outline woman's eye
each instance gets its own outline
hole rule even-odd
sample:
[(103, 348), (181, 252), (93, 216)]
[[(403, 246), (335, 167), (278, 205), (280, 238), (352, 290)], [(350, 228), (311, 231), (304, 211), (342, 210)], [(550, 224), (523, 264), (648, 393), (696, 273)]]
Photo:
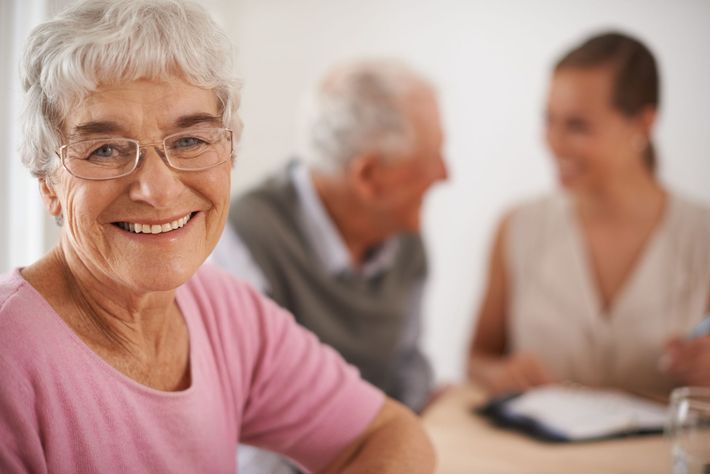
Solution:
[(586, 121), (579, 119), (571, 119), (566, 124), (568, 129), (573, 132), (578, 132), (583, 133), (589, 131), (589, 125)]
[(192, 147), (204, 144), (204, 141), (198, 138), (194, 137), (182, 137), (178, 138), (174, 144), (174, 146), (179, 148)]
[(77, 155), (86, 157), (83, 159), (90, 161), (119, 161), (132, 158), (136, 153), (136, 148), (134, 144), (129, 142), (124, 143), (119, 141), (106, 143), (100, 143), (90, 147), (89, 152), (82, 154), (77, 150)]
[(111, 157), (114, 153), (114, 147), (109, 144), (105, 144), (96, 149), (90, 154), (90, 158), (92, 157), (107, 158)]

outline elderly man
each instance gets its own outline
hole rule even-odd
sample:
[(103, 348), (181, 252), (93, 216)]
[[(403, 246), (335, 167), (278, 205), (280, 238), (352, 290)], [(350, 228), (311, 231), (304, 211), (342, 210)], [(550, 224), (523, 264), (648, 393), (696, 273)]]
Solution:
[[(425, 406), (432, 392), (431, 369), (419, 347), (420, 311), (422, 290), (426, 274), (426, 256), (419, 233), (422, 199), (432, 184), (447, 177), (441, 149), (443, 138), (435, 92), (428, 82), (403, 64), (380, 59), (337, 66), (323, 79), (312, 102), (304, 139), (304, 162), (295, 160), (254, 190), (233, 201), (228, 225), (211, 258), (230, 272), (251, 282), (293, 313), (298, 320), (360, 369), (363, 377), (418, 413)], [(240, 468), (245, 472), (288, 472), (288, 467), (261, 451), (242, 449)]]
[(337, 67), (325, 77), (315, 96), (305, 139), (307, 164), (295, 160), (262, 185), (231, 203), (230, 223), (212, 257), (218, 264), (255, 284), (296, 316), (297, 320), (359, 368), (364, 378), (417, 412), (423, 408), (431, 393), (431, 370), (418, 345), (421, 291), (426, 275), (426, 257), (419, 233), (422, 199), (432, 184), (447, 177), (441, 149), (443, 138), (435, 92), (427, 81), (402, 64), (380, 60), (359, 62)]

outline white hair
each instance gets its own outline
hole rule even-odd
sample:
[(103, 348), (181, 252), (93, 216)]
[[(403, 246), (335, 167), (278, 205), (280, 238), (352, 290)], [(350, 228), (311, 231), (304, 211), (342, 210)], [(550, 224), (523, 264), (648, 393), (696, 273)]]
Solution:
[(26, 96), (26, 104), (23, 116), (23, 134), (20, 152), (23, 162), (37, 178), (50, 175), (60, 166), (55, 152), (62, 143), (62, 126), (69, 112), (81, 99), (101, 85), (141, 79), (158, 79), (179, 75), (195, 86), (214, 90), (222, 105), (223, 124), (233, 129), (236, 143), (241, 133), (241, 122), (237, 114), (239, 103), (239, 84), (232, 72), (232, 51), (228, 38), (200, 6), (183, 0), (84, 0), (70, 7), (54, 18), (36, 27), (30, 35), (21, 66), (21, 77)]
[(360, 154), (371, 152), (381, 153), (385, 158), (393, 158), (410, 151), (414, 144), (413, 131), (404, 105), (407, 99), (423, 88), (432, 88), (427, 81), (401, 62), (383, 59), (375, 59), (355, 62), (335, 67), (319, 85), (307, 102), (300, 140), (299, 150), (311, 167), (328, 174), (339, 174), (346, 168), (351, 159)]

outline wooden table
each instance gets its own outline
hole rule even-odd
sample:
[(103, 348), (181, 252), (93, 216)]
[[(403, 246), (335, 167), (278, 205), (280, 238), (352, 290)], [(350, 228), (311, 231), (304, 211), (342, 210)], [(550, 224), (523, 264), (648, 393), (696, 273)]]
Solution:
[(507, 473), (529, 473), (553, 474), (558, 473), (592, 474), (609, 473), (671, 473), (670, 443), (662, 435), (630, 438), (577, 444), (551, 444), (537, 441), (520, 434), (496, 428), (480, 417), (471, 413), (471, 407), (482, 402), (484, 398), (482, 391), (470, 386), (450, 388), (424, 412), (423, 419), (426, 429), (434, 443), (438, 458), (437, 474)]

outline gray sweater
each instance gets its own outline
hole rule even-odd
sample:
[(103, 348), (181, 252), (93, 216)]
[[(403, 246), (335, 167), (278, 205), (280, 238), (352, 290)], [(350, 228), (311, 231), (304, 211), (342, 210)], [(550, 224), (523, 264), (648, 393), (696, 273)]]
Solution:
[(419, 321), (411, 321), (411, 302), (413, 290), (425, 280), (426, 260), (421, 238), (417, 235), (410, 234), (398, 236), (399, 244), (393, 263), (384, 271), (370, 278), (351, 272), (332, 275), (320, 263), (318, 257), (310, 247), (299, 217), (299, 198), (287, 168), (252, 191), (234, 201), (230, 211), (230, 223), (267, 279), (271, 297), (295, 315), (298, 322), (312, 331), (325, 343), (335, 348), (345, 359), (359, 368), (364, 378), (416, 411), (421, 409), (429, 396), (432, 379), (430, 367), (416, 343), (407, 342), (406, 332), (419, 325)]

